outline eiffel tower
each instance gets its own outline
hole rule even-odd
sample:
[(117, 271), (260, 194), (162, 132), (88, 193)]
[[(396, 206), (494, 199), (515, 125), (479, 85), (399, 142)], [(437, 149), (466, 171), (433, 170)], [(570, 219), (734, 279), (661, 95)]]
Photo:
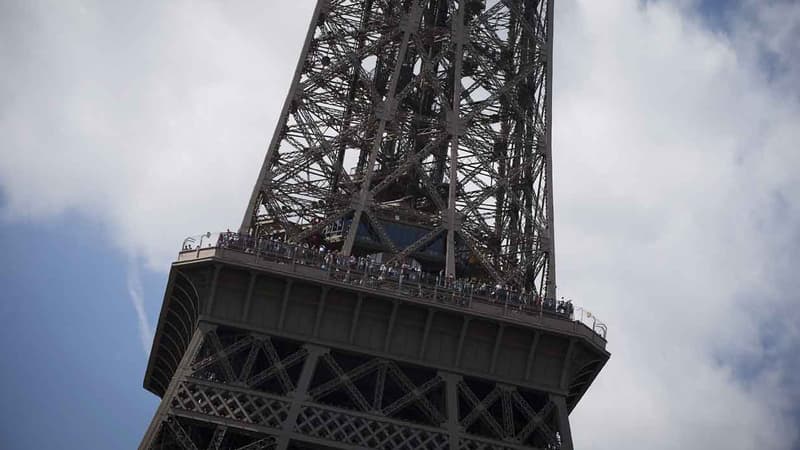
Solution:
[(569, 415), (607, 361), (605, 326), (570, 302), (556, 301), (551, 143), (553, 0), (318, 0), (283, 110), (238, 231), (188, 237), (171, 269), (143, 386), (162, 399), (140, 449), (573, 449)]

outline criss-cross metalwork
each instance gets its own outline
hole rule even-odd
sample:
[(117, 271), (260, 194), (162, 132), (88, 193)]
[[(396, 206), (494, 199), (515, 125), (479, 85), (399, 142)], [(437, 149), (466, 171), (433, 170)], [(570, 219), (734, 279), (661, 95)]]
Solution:
[(555, 298), (551, 161), (552, 0), (319, 0), (298, 67), (240, 230), (255, 236), (280, 235), (292, 242), (322, 243), (347, 255), (385, 252), (390, 260), (416, 259), (426, 271), (485, 279), (546, 298)]
[[(418, 413), (414, 415), (415, 420), (421, 423), (437, 426), (445, 421), (441, 405), (437, 406), (428, 396), (443, 385), (443, 380), (434, 373), (427, 373), (425, 382), (414, 383), (405, 372), (393, 361), (377, 358), (365, 360), (347, 372), (337, 362), (335, 354), (326, 354), (321, 359), (322, 365), (331, 373), (331, 378), (311, 388), (308, 393), (313, 399), (323, 402), (332, 394), (341, 393), (349, 399), (348, 403), (353, 405), (353, 409), (387, 417), (395, 417), (405, 408), (413, 407)], [(356, 386), (360, 380), (364, 380), (367, 388)], [(384, 400), (389, 397), (393, 398), (389, 403)]]
[(529, 400), (524, 397), (515, 387), (495, 385), (482, 399), (477, 396), (470, 386), (468, 382), (463, 381), (458, 384), (459, 395), (470, 409), (460, 420), (460, 425), (469, 432), (480, 434), (493, 438), (509, 440), (513, 442), (538, 445), (543, 447), (554, 448), (558, 447), (559, 438), (556, 432), (548, 423), (548, 419), (555, 411), (555, 404), (548, 400), (543, 400), (540, 409), (536, 410)]
[(139, 448), (143, 450), (238, 450), (307, 448), (429, 450), (573, 450), (568, 415), (608, 359), (604, 326), (592, 318), (592, 330), (573, 320), (571, 302), (556, 302), (551, 140), (553, 0), (318, 0), (296, 72), (239, 230), (187, 239), (171, 271), (144, 386), (163, 398)]
[[(428, 449), (463, 448), (467, 449), (506, 448), (562, 449), (556, 405), (548, 394), (478, 379), (447, 376), (429, 368), (413, 367), (382, 358), (369, 358), (327, 349), (312, 351), (296, 343), (247, 332), (210, 328), (203, 333), (185, 366), (164, 400), (166, 408), (154, 429), (153, 441), (144, 449), (256, 449), (283, 448), (276, 436), (289, 432), (364, 448)], [(452, 383), (453, 398), (445, 398), (446, 383)], [(295, 368), (308, 367), (306, 380)], [(263, 383), (273, 379), (271, 386)]]
[(277, 439), (272, 436), (254, 436), (243, 433), (239, 430), (223, 425), (216, 425), (211, 431), (209, 424), (175, 416), (170, 416), (165, 420), (162, 428), (152, 447), (162, 449), (201, 450), (219, 450), (223, 449), (238, 450), (267, 450), (276, 448)]

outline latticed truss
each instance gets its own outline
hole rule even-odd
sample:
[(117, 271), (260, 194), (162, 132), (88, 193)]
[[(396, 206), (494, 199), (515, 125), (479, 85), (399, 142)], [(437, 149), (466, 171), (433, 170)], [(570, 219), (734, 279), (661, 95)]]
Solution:
[(319, 0), (297, 72), (243, 221), (242, 230), (257, 235), (282, 235), (293, 242), (323, 243), (348, 255), (383, 251), (396, 261), (413, 256), (426, 270), (487, 279), (546, 297), (555, 296), (550, 135), (552, 0)]
[(336, 448), (430, 449), (562, 449), (557, 405), (548, 395), (482, 380), (449, 375), (427, 368), (402, 365), (390, 360), (346, 353), (231, 329), (210, 328), (198, 334), (178, 373), (173, 379), (141, 448), (150, 449), (233, 449), (246, 450), (284, 448), (291, 442), (308, 442)]
[(151, 449), (210, 450), (220, 450), (224, 449), (239, 450), (270, 450), (276, 448), (277, 440), (274, 436), (264, 436), (253, 433), (248, 433), (237, 428), (224, 425), (215, 425), (178, 416), (170, 416), (165, 419), (159, 434), (152, 445)]

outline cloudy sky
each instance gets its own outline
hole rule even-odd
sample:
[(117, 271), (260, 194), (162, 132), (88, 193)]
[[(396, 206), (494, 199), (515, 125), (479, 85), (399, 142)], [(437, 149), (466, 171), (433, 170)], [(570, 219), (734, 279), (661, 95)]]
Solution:
[[(554, 131), (556, 238), (559, 295), (570, 296), (608, 323), (611, 360), (571, 417), (577, 449), (800, 449), (800, 171), (800, 3), (792, 0), (556, 0)], [(169, 265), (185, 236), (238, 225), (289, 83), (313, 6), (313, 0), (209, 1), (62, 1), (0, 0), (0, 311), (1, 369), (0, 448), (102, 449), (136, 447), (158, 403), (140, 386)]]

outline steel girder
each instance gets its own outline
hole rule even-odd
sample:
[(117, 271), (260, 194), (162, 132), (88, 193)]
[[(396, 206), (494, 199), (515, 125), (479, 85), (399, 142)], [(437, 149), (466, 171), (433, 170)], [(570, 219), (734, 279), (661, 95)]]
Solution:
[(442, 372), (419, 366), (401, 365), (394, 361), (284, 340), (236, 329), (205, 326), (195, 337), (173, 380), (139, 449), (234, 449), (243, 450), (292, 448), (292, 443), (305, 442), (313, 448), (458, 449), (528, 449), (571, 450), (571, 437), (563, 398), (499, 383)]
[[(349, 224), (337, 246), (347, 255), (359, 252), (358, 229), (370, 228), (381, 248), (399, 260), (440, 239), (445, 241), (441, 270), (459, 277), (475, 266), (488, 279), (547, 298), (555, 298), (551, 164), (552, 0), (319, 0), (290, 91), (240, 229), (256, 235), (281, 233), (290, 241), (319, 240), (333, 224)], [(429, 230), (408, 246), (392, 241), (385, 224), (399, 218)]]

